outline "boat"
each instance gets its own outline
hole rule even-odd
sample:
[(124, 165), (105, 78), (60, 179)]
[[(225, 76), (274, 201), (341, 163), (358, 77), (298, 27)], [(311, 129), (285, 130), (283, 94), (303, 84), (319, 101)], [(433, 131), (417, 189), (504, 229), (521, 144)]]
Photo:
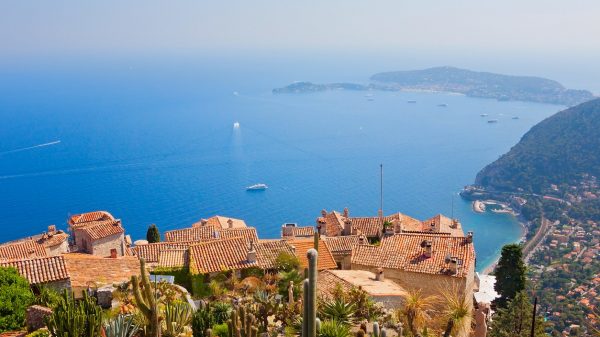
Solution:
[(517, 116), (512, 117), (513, 120), (516, 120), (520, 118)]
[(417, 103), (417, 101), (415, 100), (408, 100), (407, 103)]
[(489, 115), (485, 113), (484, 113), (479, 115), (482, 117), (486, 117)]
[(240, 123), (238, 122), (234, 122), (233, 127), (235, 129), (239, 129), (240, 127)]
[(239, 96), (239, 93), (236, 91), (234, 91), (233, 94), (235, 96)]
[(265, 184), (261, 183), (253, 185), (247, 187), (246, 190), (248, 191), (252, 191), (265, 190), (269, 187)]
[(449, 105), (445, 103), (441, 103), (441, 104), (436, 105), (439, 107), (446, 107)]
[(496, 119), (492, 119), (487, 121), (489, 123), (498, 123), (498, 120)]

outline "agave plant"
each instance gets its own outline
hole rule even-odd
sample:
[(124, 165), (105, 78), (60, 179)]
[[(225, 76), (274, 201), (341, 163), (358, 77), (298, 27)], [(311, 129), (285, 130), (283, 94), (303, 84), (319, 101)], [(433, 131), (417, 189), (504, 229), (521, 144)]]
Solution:
[(228, 303), (219, 301), (212, 304), (212, 314), (214, 318), (215, 323), (218, 324), (222, 324), (227, 322), (227, 321), (230, 317), (232, 308), (230, 304)]
[(173, 337), (177, 336), (183, 332), (186, 326), (190, 324), (192, 316), (192, 310), (191, 306), (187, 303), (183, 302), (174, 302), (165, 304), (164, 311), (164, 335)]
[(418, 330), (422, 329), (429, 321), (434, 310), (434, 306), (438, 299), (436, 296), (426, 296), (422, 294), (421, 290), (413, 290), (407, 292), (404, 297), (405, 299), (405, 304), (403, 308), (398, 310), (398, 318), (405, 321), (409, 331), (412, 335), (416, 335)]
[(319, 310), (319, 315), (322, 319), (327, 320), (331, 320), (341, 324), (350, 325), (354, 318), (354, 314), (356, 310), (356, 306), (352, 303), (346, 302), (343, 298), (338, 298), (332, 300), (326, 301), (321, 304)]
[(320, 324), (319, 337), (346, 337), (350, 336), (350, 327), (346, 324), (343, 323), (336, 320), (326, 320)]
[(106, 337), (131, 337), (136, 334), (139, 330), (139, 325), (135, 324), (133, 315), (117, 315), (116, 317), (104, 324), (104, 331)]

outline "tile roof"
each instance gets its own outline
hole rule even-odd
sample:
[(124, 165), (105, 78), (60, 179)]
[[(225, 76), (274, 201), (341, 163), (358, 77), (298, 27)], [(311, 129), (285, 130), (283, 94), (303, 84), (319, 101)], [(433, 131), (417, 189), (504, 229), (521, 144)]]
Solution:
[(247, 226), (244, 220), (233, 218), (220, 216), (218, 215), (207, 219), (203, 219), (193, 224), (192, 227), (213, 226), (218, 229), (225, 229), (230, 228), (230, 220), (232, 228), (243, 228)]
[(140, 258), (144, 258), (146, 262), (151, 263), (159, 262), (159, 256), (161, 252), (176, 249), (188, 249), (190, 245), (195, 242), (160, 242), (158, 243), (150, 243), (141, 245), (137, 245), (132, 248), (134, 254)]
[[(347, 235), (349, 236), (326, 237), (322, 237), (329, 250), (334, 256), (339, 255), (349, 255), (352, 251), (352, 249), (358, 245), (360, 240), (360, 235)], [(363, 237), (364, 243), (368, 244), (367, 239)]]
[(69, 220), (69, 224), (72, 225), (80, 224), (88, 222), (96, 221), (115, 220), (115, 219), (109, 212), (103, 211), (95, 211), (93, 212), (84, 213), (71, 216)]
[(216, 230), (214, 226), (209, 225), (205, 226), (201, 226), (168, 231), (164, 233), (165, 237), (165, 241), (174, 242), (204, 241), (205, 240), (214, 239)]
[(92, 283), (98, 286), (126, 282), (134, 275), (139, 275), (140, 271), (140, 263), (138, 258), (126, 256), (115, 258), (105, 258), (87, 254), (71, 253), (63, 255), (70, 278), (72, 287), (86, 287)]
[[(307, 253), (309, 249), (314, 248), (314, 239), (310, 239), (297, 239), (288, 241), (293, 248), (296, 255), (300, 261), (301, 268), (308, 268), (308, 262)], [(332, 254), (325, 243), (321, 238), (319, 241), (317, 266), (318, 270), (332, 269), (336, 269), (337, 265)]]
[(350, 292), (353, 288), (352, 284), (336, 276), (335, 274), (331, 273), (327, 270), (318, 273), (317, 284), (317, 297), (328, 300), (335, 298), (335, 294), (338, 288), (342, 290), (346, 294)]
[(43, 257), (47, 256), (44, 246), (30, 239), (19, 241), (4, 244), (0, 245), (0, 261), (5, 260), (22, 259), (26, 258)]
[(303, 227), (290, 227), (286, 228), (285, 232), (287, 232), (287, 236), (286, 234), (282, 234), (282, 237), (311, 237), (313, 236), (315, 232), (315, 228), (311, 226), (307, 226)]
[(246, 259), (249, 247), (247, 239), (240, 237), (236, 238), (222, 239), (197, 244), (190, 247), (190, 272), (194, 274), (201, 274), (224, 271), (225, 270), (237, 270), (252, 267), (259, 267), (257, 262), (250, 262)]
[(44, 257), (31, 259), (11, 260), (13, 261), (0, 262), (0, 266), (5, 267), (13, 267), (17, 269), (20, 275), (27, 278), (30, 284), (37, 284), (69, 279), (69, 275), (63, 256), (52, 256), (50, 257)]
[(393, 281), (388, 279), (381, 281), (377, 281), (373, 272), (362, 270), (329, 270), (320, 272), (317, 283), (317, 288), (321, 296), (328, 298), (332, 297), (339, 284), (344, 292), (347, 292), (354, 288), (361, 288), (371, 296), (398, 296), (400, 297), (406, 294), (405, 289)]
[(158, 261), (158, 266), (165, 268), (182, 268), (188, 266), (189, 256), (189, 249), (170, 249), (168, 250), (164, 250), (159, 252)]
[[(380, 217), (353, 217), (349, 218), (353, 229), (353, 234), (355, 229), (358, 233), (368, 236), (366, 237), (379, 237), (381, 234), (383, 228), (383, 224)], [(390, 217), (385, 217), (384, 221), (390, 219)]]
[(283, 240), (260, 240), (255, 246), (257, 253), (257, 259), (259, 266), (263, 269), (272, 269), (276, 268), (276, 260), (279, 255), (283, 252), (288, 253), (294, 256), (294, 252), (291, 246), (287, 241)]
[(331, 211), (333, 212), (327, 213), (324, 209), (322, 212), (322, 216), (317, 219), (317, 226), (324, 226), (325, 230), (323, 234), (327, 236), (338, 236), (343, 231), (344, 227), (344, 219), (343, 215), (336, 211)]
[(256, 229), (253, 227), (247, 227), (245, 228), (241, 228), (225, 229), (218, 231), (219, 235), (219, 238), (224, 239), (232, 238), (237, 237), (242, 237), (250, 241), (258, 241), (258, 237)]
[(67, 233), (61, 232), (56, 232), (58, 233), (50, 234), (43, 234), (37, 241), (38, 243), (43, 245), (45, 247), (53, 247), (61, 244), (67, 240), (69, 236)]
[[(456, 257), (460, 262), (455, 277), (465, 277), (470, 269), (474, 267), (475, 257), (474, 245), (462, 237), (455, 237), (430, 234), (409, 234), (403, 233), (384, 238), (379, 246), (359, 245), (353, 252), (351, 262), (355, 264), (366, 266), (402, 270), (412, 272), (435, 274), (449, 274), (448, 266), (445, 260), (447, 256)], [(421, 245), (423, 241), (432, 241), (432, 256), (427, 258)]]
[(460, 222), (454, 220), (441, 214), (435, 216), (422, 222), (423, 224), (423, 231), (445, 232), (450, 233), (451, 236), (465, 236), (461, 226)]
[(121, 226), (120, 220), (108, 220), (104, 221), (97, 221), (91, 222), (86, 226), (81, 229), (88, 235), (91, 239), (95, 241), (110, 236), (124, 233), (124, 229)]

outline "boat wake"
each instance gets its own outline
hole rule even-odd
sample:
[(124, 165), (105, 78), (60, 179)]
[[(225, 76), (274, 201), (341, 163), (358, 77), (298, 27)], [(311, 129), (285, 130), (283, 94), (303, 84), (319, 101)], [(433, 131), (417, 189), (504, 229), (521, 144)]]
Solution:
[(55, 145), (61, 143), (61, 141), (59, 140), (41, 144), (28, 147), (11, 150), (2, 152), (0, 152), (0, 155), (10, 154), (13, 153), (25, 151), (34, 149), (44, 147)]

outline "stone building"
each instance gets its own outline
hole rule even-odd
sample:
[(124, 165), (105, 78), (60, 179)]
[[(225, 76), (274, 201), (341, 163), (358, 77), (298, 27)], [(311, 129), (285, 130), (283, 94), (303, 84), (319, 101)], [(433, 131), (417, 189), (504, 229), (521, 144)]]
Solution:
[(258, 237), (256, 229), (253, 227), (241, 227), (221, 228), (211, 225), (204, 226), (199, 226), (188, 228), (173, 230), (165, 232), (165, 241), (170, 242), (201, 242), (237, 237), (244, 237), (250, 240), (258, 241)]
[[(321, 216), (317, 218), (316, 225), (320, 234), (330, 237), (337, 236), (357, 235), (362, 234), (372, 241), (378, 240), (385, 235), (391, 235), (399, 233), (421, 232), (447, 234), (453, 236), (464, 236), (462, 227), (459, 221), (455, 219), (451, 219), (440, 214), (424, 221), (421, 221), (401, 213), (397, 213), (390, 215), (384, 217), (380, 210), (379, 216), (369, 217), (351, 217), (348, 208), (345, 208), (342, 214), (336, 211), (328, 212), (322, 209)], [(384, 223), (390, 224), (384, 229)]]
[(380, 268), (384, 271), (386, 278), (391, 279), (407, 290), (420, 290), (427, 295), (439, 295), (442, 289), (455, 289), (469, 298), (473, 298), (473, 291), (476, 286), (475, 273), (475, 253), (472, 233), (465, 237), (456, 237), (448, 235), (430, 234), (414, 234), (402, 233), (383, 238), (379, 246), (360, 245), (354, 249), (351, 261), (351, 269), (366, 270), (375, 272)]
[(127, 245), (124, 234), (124, 230), (120, 220), (113, 217), (110, 213), (103, 211), (96, 211), (72, 216), (69, 220), (69, 224), (75, 245), (76, 251), (104, 257), (111, 256), (111, 251), (116, 250), (118, 256), (123, 256), (127, 254)]
[(349, 235), (347, 236), (337, 236), (333, 237), (323, 236), (322, 238), (329, 251), (331, 252), (338, 267), (340, 269), (346, 270), (351, 269), (351, 258), (353, 249), (360, 245), (364, 245), (369, 243), (365, 235)]
[(57, 256), (68, 251), (68, 234), (56, 229), (54, 225), (48, 226), (47, 232), (26, 238), (0, 244), (0, 261), (19, 259), (34, 258), (50, 256)]

